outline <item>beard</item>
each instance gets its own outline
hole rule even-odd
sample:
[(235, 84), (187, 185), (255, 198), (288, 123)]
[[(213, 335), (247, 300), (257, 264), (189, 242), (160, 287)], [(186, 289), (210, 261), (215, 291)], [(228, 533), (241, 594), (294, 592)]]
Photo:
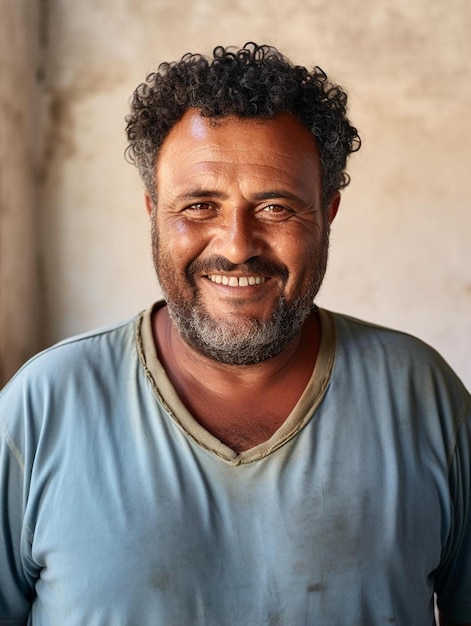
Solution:
[[(199, 353), (221, 363), (242, 366), (253, 365), (273, 357), (288, 347), (300, 332), (314, 305), (314, 299), (320, 288), (326, 271), (329, 245), (329, 226), (326, 219), (320, 239), (304, 267), (302, 284), (297, 285), (298, 296), (288, 303), (282, 290), (270, 318), (265, 320), (244, 316), (227, 320), (213, 317), (203, 302), (194, 280), (196, 275), (224, 272), (239, 271), (246, 275), (268, 275), (281, 278), (282, 286), (286, 284), (289, 272), (285, 265), (254, 257), (239, 265), (234, 265), (224, 257), (216, 256), (194, 261), (187, 266), (184, 277), (180, 276), (173, 262), (171, 251), (162, 249), (156, 225), (156, 215), (152, 217), (152, 244), (154, 265), (170, 316), (183, 340)], [(182, 287), (181, 281), (191, 288), (191, 296), (188, 298), (188, 288)]]

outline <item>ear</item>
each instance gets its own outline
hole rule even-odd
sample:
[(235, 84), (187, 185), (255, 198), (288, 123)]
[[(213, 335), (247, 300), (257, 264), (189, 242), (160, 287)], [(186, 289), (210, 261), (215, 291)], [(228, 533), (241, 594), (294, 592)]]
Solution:
[(147, 212), (150, 218), (153, 208), (153, 202), (149, 193), (146, 191), (144, 195), (145, 200), (145, 204)]
[(329, 202), (327, 209), (327, 218), (330, 225), (337, 214), (339, 207), (341, 199), (341, 195), (339, 191), (336, 191), (332, 196)]

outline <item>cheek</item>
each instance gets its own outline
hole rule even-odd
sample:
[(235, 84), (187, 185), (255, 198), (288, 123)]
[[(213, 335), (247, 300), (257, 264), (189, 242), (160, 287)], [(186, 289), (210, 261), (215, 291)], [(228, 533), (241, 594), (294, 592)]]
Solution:
[(289, 273), (289, 278), (288, 285), (295, 289), (310, 282), (312, 278), (324, 264), (325, 246), (327, 245), (325, 237), (319, 229), (316, 229), (316, 236), (304, 236), (294, 237), (290, 245), (286, 245), (283, 251), (279, 256), (280, 260), (288, 267)]
[(171, 224), (165, 223), (159, 226), (159, 245), (162, 253), (163, 253), (172, 260), (172, 264), (178, 267), (182, 266), (186, 268), (194, 259), (202, 253), (206, 246), (206, 238), (204, 234), (204, 229), (197, 224), (179, 221), (176, 221)]
[(299, 232), (295, 232), (286, 237), (281, 241), (276, 244), (276, 250), (278, 258), (289, 267), (290, 272), (295, 272), (309, 265), (311, 261), (313, 252), (319, 244), (317, 238), (312, 236), (312, 233)]

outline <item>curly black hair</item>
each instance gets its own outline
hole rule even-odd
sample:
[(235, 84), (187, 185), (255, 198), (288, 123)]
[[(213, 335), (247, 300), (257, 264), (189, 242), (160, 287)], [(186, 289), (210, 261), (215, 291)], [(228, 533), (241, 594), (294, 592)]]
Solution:
[(310, 71), (302, 66), (294, 65), (274, 47), (247, 42), (241, 49), (215, 47), (212, 58), (197, 54), (186, 53), (180, 61), (160, 64), (157, 72), (150, 73), (133, 93), (130, 114), (126, 116), (128, 145), (126, 155), (138, 168), (147, 190), (155, 203), (157, 195), (155, 187), (155, 166), (158, 152), (168, 132), (189, 108), (198, 108), (205, 117), (222, 117), (230, 115), (257, 118), (270, 118), (282, 112), (292, 112), (315, 136), (321, 160), (323, 184), (323, 199), (326, 204), (334, 192), (347, 186), (351, 180), (345, 170), (347, 156), (360, 148), (361, 142), (356, 129), (350, 123), (346, 115), (347, 94), (341, 87), (330, 82), (323, 70), (316, 66)]

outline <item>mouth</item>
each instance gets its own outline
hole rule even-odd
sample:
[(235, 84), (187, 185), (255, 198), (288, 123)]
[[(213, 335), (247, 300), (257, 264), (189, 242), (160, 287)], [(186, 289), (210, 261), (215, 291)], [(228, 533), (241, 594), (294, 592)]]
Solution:
[(230, 276), (222, 274), (210, 274), (205, 276), (209, 281), (226, 286), (233, 287), (245, 287), (257, 285), (260, 285), (266, 282), (267, 278), (263, 276), (256, 275), (240, 276)]

